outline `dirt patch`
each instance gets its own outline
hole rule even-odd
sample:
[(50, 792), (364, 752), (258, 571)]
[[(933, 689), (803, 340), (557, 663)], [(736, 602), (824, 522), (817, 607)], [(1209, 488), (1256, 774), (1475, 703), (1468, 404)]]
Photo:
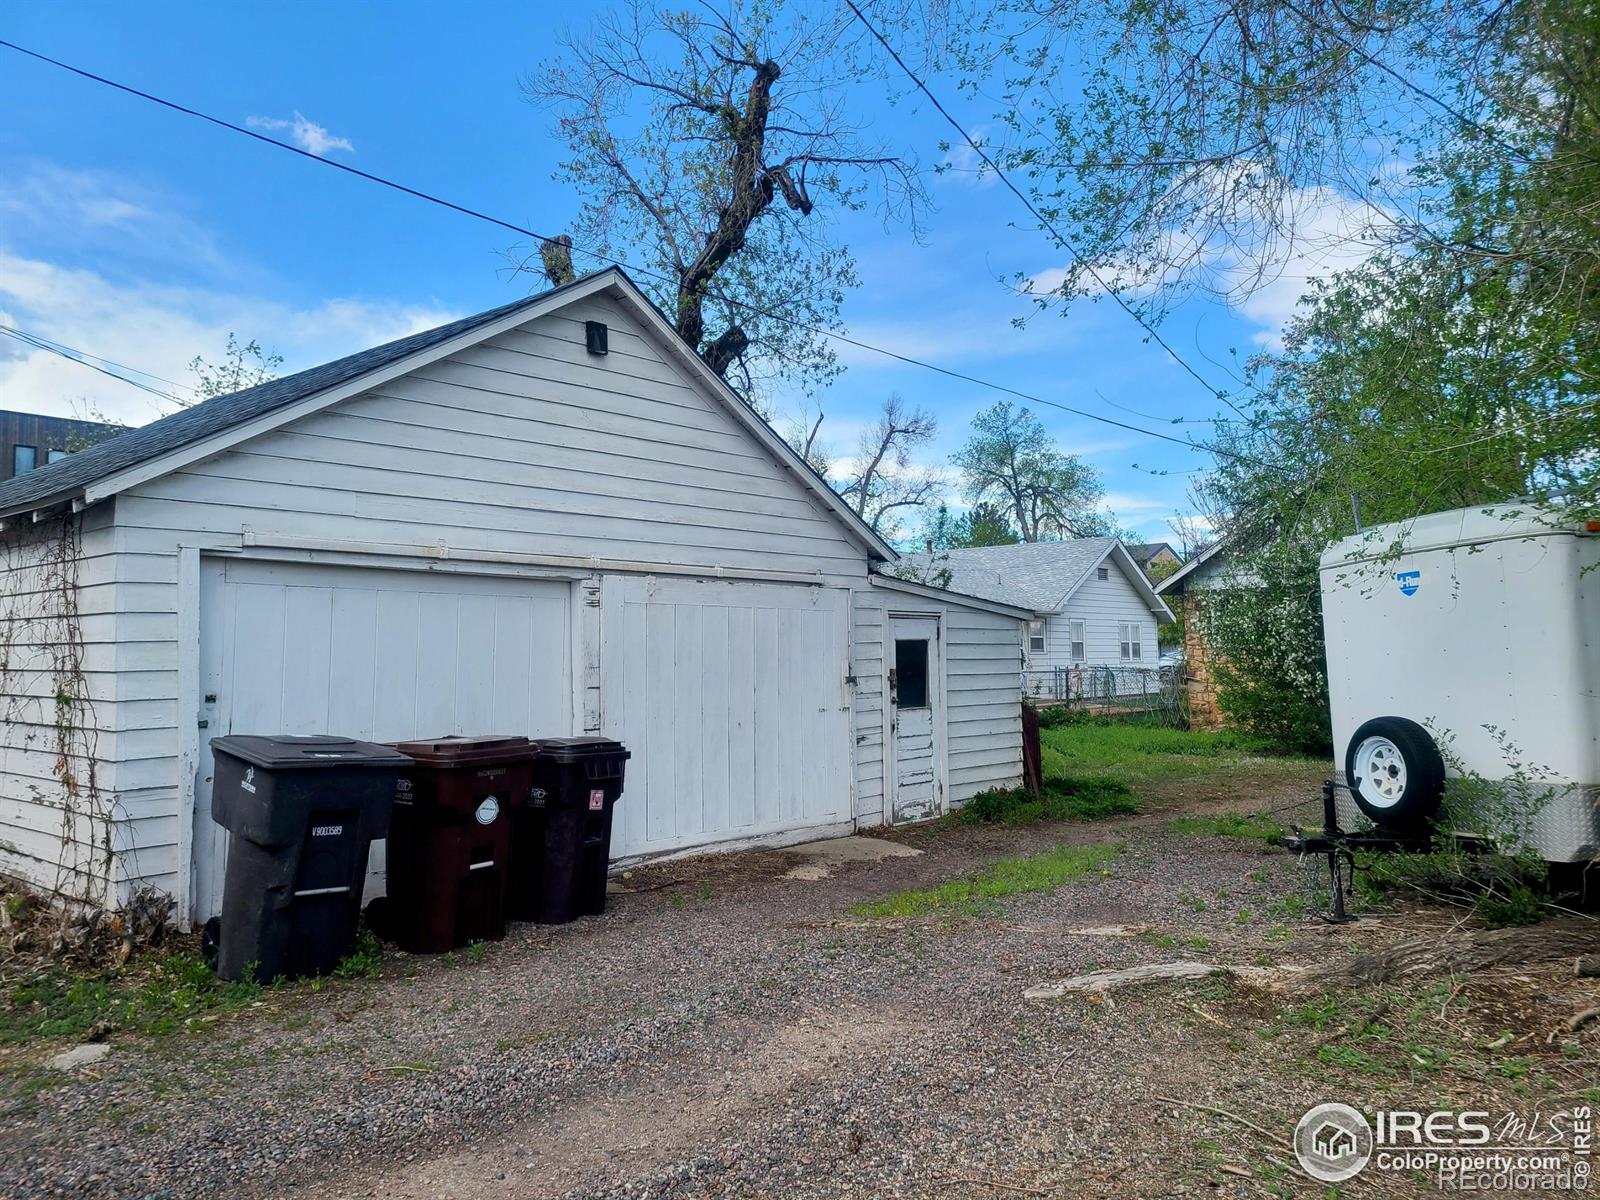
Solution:
[(907, 1020), (854, 1008), (836, 1011), (807, 1013), (783, 1024), (751, 1031), (746, 1041), (710, 1063), (679, 1064), (685, 1069), (664, 1080), (647, 1082), (627, 1092), (563, 1097), (550, 1116), (512, 1129), (464, 1152), (360, 1178), (349, 1185), (320, 1183), (283, 1195), (314, 1197), (373, 1197), (382, 1200), (445, 1200), (556, 1195), (645, 1174), (712, 1140), (720, 1130), (738, 1126), (748, 1114), (802, 1091), (876, 1045), (914, 1035), (917, 1026)]

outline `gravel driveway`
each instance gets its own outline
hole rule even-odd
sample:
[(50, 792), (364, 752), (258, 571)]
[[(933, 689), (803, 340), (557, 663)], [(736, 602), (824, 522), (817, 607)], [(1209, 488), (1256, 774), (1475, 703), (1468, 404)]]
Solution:
[[(477, 957), (386, 959), (383, 978), (267, 992), (262, 1006), (195, 1034), (119, 1044), (91, 1071), (8, 1092), (0, 1135), (0, 1193), (13, 1196), (587, 1197), (916, 1197), (1256, 1195), (1299, 1186), (1248, 1145), (1218, 1148), (1233, 1123), (1186, 1103), (1257, 1115), (1282, 1134), (1328, 1087), (1322, 1066), (1257, 1039), (1215, 983), (1169, 985), (1043, 1004), (1022, 998), (1028, 986), (1086, 970), (1195, 957), (1202, 936), (1208, 961), (1257, 964), (1345, 952), (1344, 942), (1382, 936), (1381, 926), (1339, 931), (1313, 921), (1266, 918), (1304, 890), (1295, 861), (1239, 839), (1179, 837), (1158, 814), (1098, 824), (928, 830), (896, 838), (922, 853), (833, 866), (822, 879), (787, 877), (801, 860), (787, 851), (718, 857), (636, 872), (605, 916), (555, 928), (521, 926)], [(1110, 867), (1046, 893), (1010, 898), (994, 918), (866, 922), (846, 915), (852, 903), (963, 874), (994, 858), (1066, 843), (1121, 843)], [(1315, 794), (1298, 780), (1256, 803)]]

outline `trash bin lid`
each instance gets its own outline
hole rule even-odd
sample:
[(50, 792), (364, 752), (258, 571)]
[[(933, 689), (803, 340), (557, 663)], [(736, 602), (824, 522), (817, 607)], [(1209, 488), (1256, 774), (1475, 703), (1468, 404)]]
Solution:
[(503, 763), (522, 763), (531, 759), (534, 747), (527, 737), (507, 735), (485, 735), (481, 736), (450, 736), (396, 743), (395, 749), (424, 766), (447, 768)]
[(539, 739), (534, 745), (538, 758), (561, 762), (573, 762), (595, 757), (619, 756), (625, 759), (631, 757), (631, 753), (619, 742), (611, 739), (586, 736)]
[(408, 757), (385, 745), (330, 735), (226, 735), (211, 739), (212, 750), (225, 753), (261, 768), (275, 770), (324, 768), (347, 766), (371, 766), (400, 767), (409, 765)]

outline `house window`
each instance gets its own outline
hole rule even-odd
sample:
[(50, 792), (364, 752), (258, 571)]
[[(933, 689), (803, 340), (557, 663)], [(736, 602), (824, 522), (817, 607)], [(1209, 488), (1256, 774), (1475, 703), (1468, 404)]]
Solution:
[(1123, 660), (1139, 661), (1142, 657), (1141, 634), (1141, 627), (1139, 623), (1125, 623), (1119, 623), (1120, 654)]
[(19, 444), (14, 446), (13, 453), (13, 475), (22, 475), (35, 469), (37, 462), (37, 449), (33, 446)]
[(46, 463), (53, 463), (67, 457), (67, 451), (60, 448), (49, 448), (46, 453)]
[(1109, 568), (1104, 566), (1097, 568), (1096, 574), (1097, 580), (1104, 581), (1109, 580)]
[(1046, 648), (1046, 623), (1042, 620), (1029, 621), (1028, 633), (1030, 653), (1043, 653)]
[(1081, 662), (1086, 661), (1086, 646), (1085, 623), (1081, 618), (1069, 621), (1070, 641), (1071, 646), (1070, 653), (1072, 661)]
[(894, 681), (895, 701), (900, 708), (928, 708), (928, 643), (927, 639), (903, 640), (897, 639), (895, 643), (895, 677)]

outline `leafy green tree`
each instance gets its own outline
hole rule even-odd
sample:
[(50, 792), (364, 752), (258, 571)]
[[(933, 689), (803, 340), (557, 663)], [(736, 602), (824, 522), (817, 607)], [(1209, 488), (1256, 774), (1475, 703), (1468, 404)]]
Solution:
[(957, 549), (1014, 544), (1021, 541), (1003, 510), (990, 503), (980, 503), (959, 514), (952, 513), (947, 505), (941, 502), (926, 520), (915, 550), (940, 552)]
[[(958, 60), (973, 90), (984, 90), (1001, 62), (992, 151), (1060, 237), (1065, 275), (1058, 288), (1040, 288), (1042, 302), (1110, 292), (1153, 315), (1195, 290), (1239, 299), (1276, 280), (1298, 256), (1364, 243), (1377, 248), (1446, 250), (1458, 264), (1554, 265), (1545, 286), (1594, 297), (1595, 153), (1596, 8), (1567, 0), (1353, 0), (1154, 0), (1132, 5), (1115, 0), (1062, 4), (1001, 0), (954, 23)], [(1446, 219), (1450, 210), (1494, 213), (1512, 190), (1543, 192), (1538, 216), (1485, 239), (1473, 222)]]
[(1227, 538), (1237, 586), (1209, 596), (1205, 611), (1223, 706), (1240, 722), (1292, 745), (1320, 745), (1327, 725), (1317, 561), (1325, 546), (1357, 528), (1450, 508), (1531, 497), (1563, 522), (1600, 515), (1600, 204), (1600, 8), (1557, 0), (1519, 0), (1512, 4), (1317, 0), (1271, 5), (1219, 0), (1043, 5), (1017, 0), (970, 27), (967, 64), (992, 51), (1009, 65), (996, 152), (1076, 254), (1046, 305), (1108, 290), (1152, 318), (1194, 289), (1240, 299), (1268, 282), (1296, 255), (1318, 251), (1307, 215), (1342, 213), (1335, 244), (1364, 243), (1372, 257), (1311, 291), (1278, 352), (1251, 361), (1216, 446), (1224, 452), (1200, 489), (1216, 530)]
[(1015, 544), (1021, 540), (1004, 509), (993, 503), (979, 502), (963, 515), (958, 533), (952, 545), (956, 547), (983, 547)]
[(1113, 531), (1113, 523), (1098, 507), (1104, 495), (1097, 472), (1081, 460), (1056, 446), (1035, 414), (1008, 401), (1000, 401), (974, 418), (971, 438), (951, 459), (961, 475), (964, 495), (974, 505), (986, 504), (1005, 514), (1021, 541), (1031, 542), (1064, 538), (1107, 535)]

